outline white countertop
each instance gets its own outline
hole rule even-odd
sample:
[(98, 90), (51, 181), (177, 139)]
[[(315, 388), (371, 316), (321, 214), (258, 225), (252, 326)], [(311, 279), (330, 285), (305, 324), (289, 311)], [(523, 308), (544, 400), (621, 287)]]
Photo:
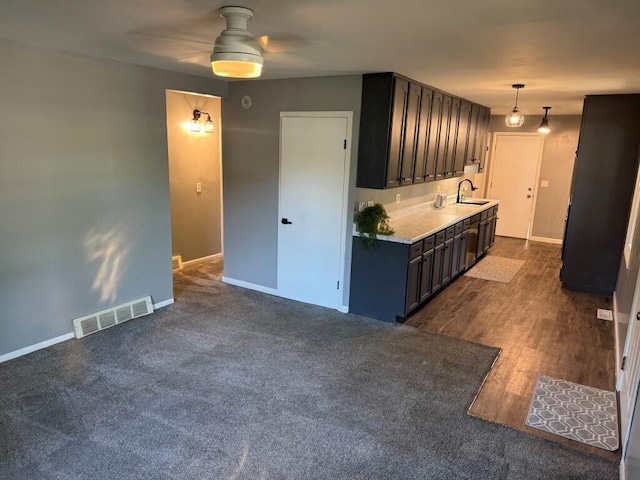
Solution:
[[(410, 244), (414, 243), (424, 238), (487, 209), (499, 204), (499, 200), (469, 198), (470, 201), (489, 200), (485, 205), (466, 205), (451, 203), (444, 208), (436, 209), (431, 202), (411, 208), (406, 211), (400, 211), (389, 213), (390, 218), (389, 225), (395, 232), (392, 236), (378, 235), (379, 240)], [(354, 223), (354, 236), (359, 236)]]

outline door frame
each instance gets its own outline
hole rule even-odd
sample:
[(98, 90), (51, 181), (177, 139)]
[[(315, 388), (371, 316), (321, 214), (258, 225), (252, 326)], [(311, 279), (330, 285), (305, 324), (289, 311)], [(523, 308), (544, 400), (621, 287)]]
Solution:
[[(352, 244), (346, 240), (353, 235), (353, 229), (352, 222), (349, 222), (349, 195), (352, 158), (353, 124), (353, 111), (281, 111), (280, 115), (279, 144), (279, 162), (278, 215), (276, 221), (283, 217), (282, 212), (282, 122), (283, 118), (347, 118), (347, 123), (345, 157), (345, 166), (343, 179), (342, 216), (341, 220), (342, 234), (340, 241), (339, 276), (340, 284), (338, 291), (338, 301), (335, 308), (344, 313), (348, 312), (348, 302), (345, 306), (344, 292), (349, 290), (347, 284), (348, 276), (348, 271), (345, 264), (347, 256), (346, 252), (347, 246)], [(276, 291), (278, 296), (283, 296), (277, 285)]]
[(526, 240), (531, 240), (535, 218), (535, 212), (537, 204), (539, 185), (540, 181), (541, 167), (544, 149), (544, 134), (533, 132), (494, 132), (492, 136), (491, 145), (491, 155), (489, 169), (489, 174), (487, 180), (487, 198), (491, 198), (491, 193), (495, 170), (495, 160), (498, 138), (500, 136), (511, 137), (515, 136), (538, 137), (542, 138), (542, 143), (538, 157), (536, 167), (535, 180), (533, 188), (533, 200), (529, 214), (529, 223)]

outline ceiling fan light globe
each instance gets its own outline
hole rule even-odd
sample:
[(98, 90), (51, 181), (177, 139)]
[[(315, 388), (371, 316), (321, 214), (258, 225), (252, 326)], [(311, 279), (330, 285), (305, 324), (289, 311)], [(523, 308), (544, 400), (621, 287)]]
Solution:
[(260, 77), (262, 68), (262, 62), (258, 62), (254, 60), (244, 59), (240, 59), (236, 60), (232, 59), (225, 59), (221, 60), (212, 60), (212, 69), (214, 74), (219, 76), (233, 78), (255, 78)]

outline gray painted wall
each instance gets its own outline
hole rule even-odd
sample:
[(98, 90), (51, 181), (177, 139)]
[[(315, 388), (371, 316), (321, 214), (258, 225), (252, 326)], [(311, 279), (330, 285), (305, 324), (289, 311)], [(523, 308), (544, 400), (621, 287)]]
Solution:
[[(541, 169), (540, 180), (549, 180), (549, 188), (539, 188), (537, 201), (534, 215), (533, 236), (562, 240), (563, 236), (572, 175), (580, 128), (581, 116), (549, 116), (549, 121), (552, 131), (545, 136)], [(542, 119), (542, 115), (528, 115), (523, 126), (518, 129), (506, 127), (503, 115), (491, 116), (490, 132), (535, 132)], [(487, 179), (491, 173), (487, 169)]]
[[(221, 112), (221, 99), (217, 98), (172, 91), (167, 91), (167, 130), (171, 205), (172, 249), (173, 255), (181, 255), (184, 262), (222, 253), (221, 194), (221, 180), (219, 119)], [(210, 114), (216, 129), (214, 133), (191, 132), (189, 121), (195, 108)], [(196, 192), (196, 183), (201, 184), (201, 193)], [(201, 122), (206, 121), (206, 116), (202, 116)]]
[(72, 332), (71, 319), (146, 295), (159, 302), (172, 298), (171, 253), (165, 93), (166, 88), (226, 96), (227, 84), (207, 78), (170, 73), (154, 69), (68, 54), (0, 40), (0, 102), (2, 109), (0, 122), (0, 285), (0, 355)]
[[(225, 277), (269, 288), (277, 288), (277, 272), (278, 200), (279, 194), (279, 145), (280, 111), (353, 111), (353, 137), (351, 143), (351, 164), (349, 205), (353, 204), (353, 199), (359, 128), (362, 77), (358, 75), (348, 76), (234, 82), (229, 85), (229, 97), (222, 102), (223, 128), (222, 146), (223, 150)], [(248, 94), (253, 100), (251, 109), (241, 108), (241, 97)], [(348, 247), (346, 264), (351, 265), (350, 249)], [(345, 301), (349, 292), (345, 289)]]

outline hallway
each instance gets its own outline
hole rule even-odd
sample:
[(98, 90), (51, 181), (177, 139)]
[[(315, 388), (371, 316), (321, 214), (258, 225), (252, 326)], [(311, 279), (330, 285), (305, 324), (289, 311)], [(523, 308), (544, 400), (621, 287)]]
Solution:
[(611, 391), (615, 389), (615, 362), (614, 325), (612, 321), (597, 320), (596, 313), (597, 308), (612, 309), (611, 298), (563, 290), (559, 278), (561, 246), (504, 237), (498, 237), (488, 255), (521, 259), (526, 262), (509, 284), (462, 276), (408, 320), (406, 324), (428, 331), (501, 348), (502, 351), (470, 410), (471, 415), (495, 422), (614, 460), (619, 461), (620, 452), (609, 452), (531, 428), (524, 425), (537, 377), (541, 374)]

